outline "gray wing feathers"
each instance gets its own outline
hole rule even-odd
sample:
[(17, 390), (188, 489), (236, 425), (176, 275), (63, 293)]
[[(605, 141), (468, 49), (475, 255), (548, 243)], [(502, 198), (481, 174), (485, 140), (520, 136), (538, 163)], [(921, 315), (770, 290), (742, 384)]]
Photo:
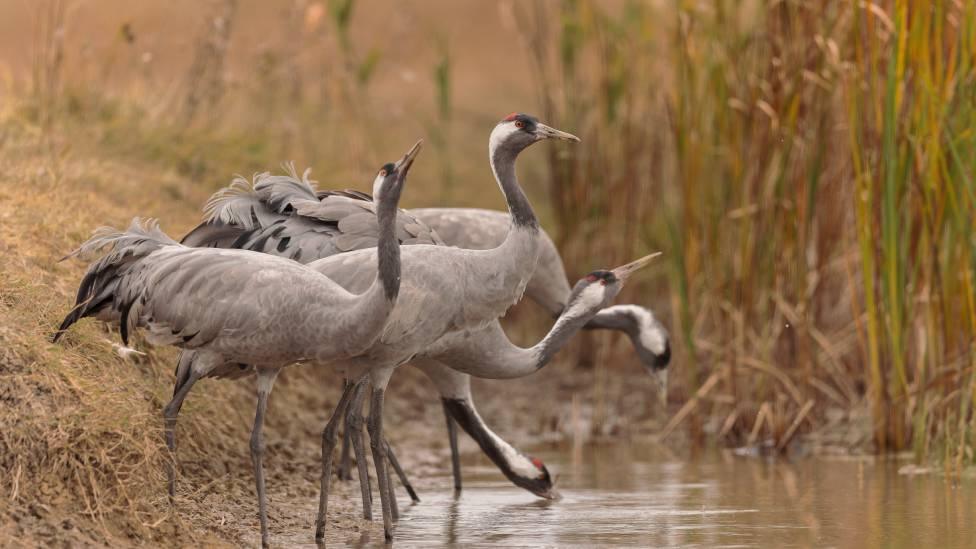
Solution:
[[(234, 225), (249, 230), (261, 225), (273, 222), (272, 213), (261, 201), (254, 191), (252, 184), (245, 178), (241, 176), (236, 176), (228, 187), (219, 190), (209, 199), (204, 208), (204, 217), (205, 223), (213, 224), (218, 223), (228, 225)], [(270, 174), (265, 173), (254, 175), (255, 182)]]
[[(229, 187), (215, 193), (205, 207), (207, 221), (184, 238), (187, 245), (246, 249), (282, 256), (304, 263), (339, 253), (377, 246), (378, 232), (374, 203), (369, 195), (356, 191), (317, 191), (308, 176), (309, 169), (299, 176), (293, 165), (286, 164), (286, 175), (256, 174), (253, 184), (242, 177), (236, 177)], [(435, 232), (421, 221), (401, 210), (397, 222), (397, 238), (404, 244), (444, 244)], [(204, 229), (209, 226), (230, 226), (239, 228), (236, 233), (231, 230)]]
[(99, 315), (108, 305), (115, 308), (121, 321), (123, 340), (127, 342), (129, 330), (133, 325), (129, 316), (133, 301), (119, 301), (120, 284), (129, 270), (145, 258), (166, 247), (180, 247), (177, 243), (159, 229), (158, 222), (151, 219), (145, 221), (135, 218), (125, 232), (109, 227), (102, 227), (96, 230), (91, 238), (66, 257), (76, 257), (87, 260), (94, 259), (98, 253), (106, 248), (111, 249), (88, 267), (79, 287), (75, 306), (68, 314), (53, 337), (56, 342), (62, 333), (80, 318)]
[(180, 243), (186, 246), (193, 247), (203, 247), (226, 248), (230, 247), (233, 242), (238, 239), (245, 230), (241, 226), (225, 224), (219, 222), (205, 223), (200, 224), (184, 236)]
[(256, 176), (253, 188), (254, 192), (259, 199), (266, 204), (268, 208), (277, 213), (285, 213), (296, 202), (308, 201), (319, 202), (313, 182), (309, 178), (310, 168), (306, 169), (300, 177), (293, 164), (287, 162), (284, 166), (286, 175), (272, 175), (265, 173)]
[(162, 246), (179, 245), (159, 228), (157, 220), (134, 218), (126, 231), (120, 231), (112, 227), (104, 226), (95, 230), (91, 238), (65, 257), (64, 259), (76, 257), (85, 260), (90, 260), (102, 250), (107, 247), (111, 246), (113, 250), (103, 256), (91, 268), (99, 268), (112, 263), (117, 263), (122, 260), (124, 256), (140, 256), (155, 250)]

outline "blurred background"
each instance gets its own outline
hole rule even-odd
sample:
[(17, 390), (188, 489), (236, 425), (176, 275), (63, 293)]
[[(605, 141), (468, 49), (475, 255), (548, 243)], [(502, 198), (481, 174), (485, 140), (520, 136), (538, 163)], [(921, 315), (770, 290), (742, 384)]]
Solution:
[[(916, 459), (958, 470), (972, 463), (976, 390), (976, 230), (976, 6), (964, 0), (805, 1), (801, 0), (618, 1), (330, 0), (132, 2), (109, 0), (0, 1), (0, 91), (3, 101), (0, 163), (25, 175), (12, 184), (56, 197), (71, 185), (73, 159), (125, 159), (129, 194), (139, 195), (140, 173), (163, 172), (162, 189), (185, 212), (177, 215), (155, 202), (136, 203), (110, 191), (102, 199), (119, 202), (117, 224), (134, 215), (159, 215), (174, 236), (193, 225), (203, 198), (238, 174), (278, 169), (283, 160), (310, 167), (321, 188), (367, 188), (373, 171), (422, 135), (429, 144), (411, 176), (405, 206), (471, 206), (505, 208), (486, 163), (486, 139), (495, 122), (512, 111), (527, 112), (584, 140), (579, 146), (543, 144), (520, 160), (521, 181), (563, 256), (571, 278), (658, 249), (665, 257), (617, 300), (650, 306), (671, 331), (673, 351), (671, 403), (655, 433), (685, 432), (690, 440), (784, 450), (798, 433), (827, 448), (912, 451)], [(588, 332), (566, 356), (611, 401), (637, 372), (626, 338)], [(509, 328), (526, 342), (539, 335), (543, 314), (520, 308)], [(66, 227), (64, 242), (79, 241), (94, 225)], [(0, 203), (17, 204), (13, 187), (0, 187)]]

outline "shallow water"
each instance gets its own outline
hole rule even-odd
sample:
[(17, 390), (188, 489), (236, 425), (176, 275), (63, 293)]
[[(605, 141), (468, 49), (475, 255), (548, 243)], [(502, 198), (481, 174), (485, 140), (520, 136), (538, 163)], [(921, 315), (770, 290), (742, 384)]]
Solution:
[(899, 462), (816, 458), (771, 462), (715, 452), (696, 456), (670, 454), (660, 446), (618, 444), (536, 452), (552, 472), (560, 472), (559, 488), (564, 498), (558, 501), (543, 501), (509, 484), (486, 460), (473, 457), (464, 464), (464, 493), (455, 499), (449, 477), (443, 477), (444, 491), (424, 489), (421, 504), (410, 505), (401, 497), (401, 516), (394, 544), (399, 547), (466, 546), (542, 546), (781, 547), (976, 547), (976, 480), (951, 483), (936, 477), (898, 475)]

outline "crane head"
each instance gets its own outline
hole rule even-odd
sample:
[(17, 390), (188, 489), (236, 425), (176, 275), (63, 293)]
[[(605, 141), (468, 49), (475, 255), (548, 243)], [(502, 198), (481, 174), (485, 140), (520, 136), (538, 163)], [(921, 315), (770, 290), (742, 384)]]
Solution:
[(402, 190), (402, 186), (406, 180), (406, 176), (414, 161), (421, 149), (423, 144), (423, 139), (417, 141), (409, 151), (400, 159), (395, 162), (388, 163), (382, 166), (378, 172), (374, 180), (373, 189), (373, 200), (378, 202), (385, 193)]
[(519, 458), (531, 464), (518, 467), (513, 467), (512, 471), (507, 475), (513, 483), (541, 498), (548, 499), (558, 499), (562, 496), (555, 490), (555, 483), (547, 468), (541, 460), (535, 457), (527, 456), (519, 453)]
[(509, 148), (517, 152), (536, 142), (547, 139), (555, 139), (580, 142), (579, 138), (569, 133), (551, 127), (539, 122), (537, 118), (523, 113), (512, 113), (500, 121), (493, 130), (490, 137), (489, 148), (492, 155), (499, 147)]
[(618, 295), (626, 281), (637, 271), (645, 266), (661, 253), (655, 253), (610, 270), (597, 270), (590, 273), (576, 283), (568, 300), (568, 304), (563, 315), (569, 314), (575, 317), (586, 315), (593, 315), (608, 305)]

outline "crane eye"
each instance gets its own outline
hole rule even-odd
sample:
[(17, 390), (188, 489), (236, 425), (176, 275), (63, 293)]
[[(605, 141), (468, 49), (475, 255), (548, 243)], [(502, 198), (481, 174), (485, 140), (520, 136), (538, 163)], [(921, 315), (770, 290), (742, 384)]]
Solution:
[(524, 124), (521, 120), (516, 120), (515, 122), (515, 126), (518, 128), (521, 128), (525, 125)]
[(385, 177), (387, 176), (387, 172), (385, 169), (381, 169), (383, 170), (380, 170), (379, 175), (381, 177)]

